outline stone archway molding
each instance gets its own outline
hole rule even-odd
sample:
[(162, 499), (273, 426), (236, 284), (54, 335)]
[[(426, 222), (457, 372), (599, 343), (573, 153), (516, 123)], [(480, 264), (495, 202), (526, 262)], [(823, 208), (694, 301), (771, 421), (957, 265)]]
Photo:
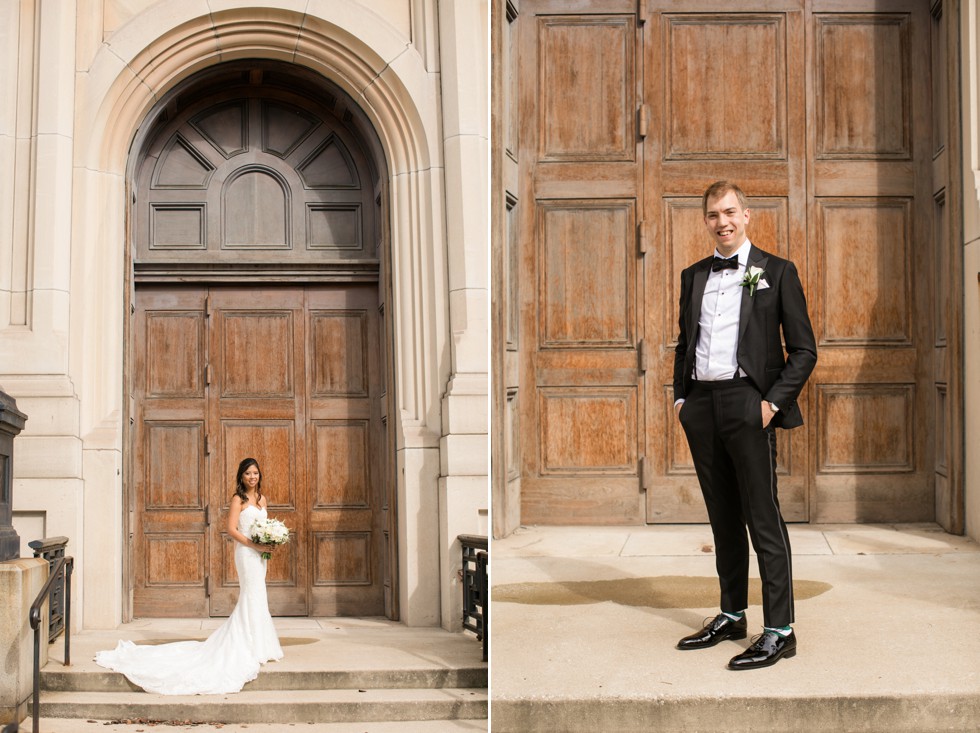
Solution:
[[(279, 7), (211, 9), (205, 0), (172, 0), (154, 5), (132, 19), (103, 43), (88, 70), (76, 72), (72, 231), (72, 356), (80, 381), (86, 510), (119, 523), (115, 537), (123, 541), (122, 475), (124, 362), (125, 245), (127, 238), (127, 172), (132, 144), (149, 112), (168, 90), (198, 71), (221, 62), (246, 58), (276, 59), (311, 69), (345, 90), (363, 109), (379, 136), (388, 167), (390, 212), (392, 295), (390, 318), (394, 337), (397, 419), (391, 419), (397, 440), (400, 605), (401, 619), (412, 625), (434, 625), (440, 622), (437, 542), (428, 536), (438, 521), (437, 490), (441, 428), (440, 390), (449, 376), (448, 309), (441, 147), (438, 141), (438, 75), (428, 72), (420, 55), (378, 15), (348, 0), (317, 0), (275, 3)], [(117, 551), (105, 525), (85, 531), (86, 560), (82, 570), (89, 577), (122, 577)], [(119, 622), (123, 588), (116, 593), (85, 594), (83, 606), (87, 627), (112, 626)]]

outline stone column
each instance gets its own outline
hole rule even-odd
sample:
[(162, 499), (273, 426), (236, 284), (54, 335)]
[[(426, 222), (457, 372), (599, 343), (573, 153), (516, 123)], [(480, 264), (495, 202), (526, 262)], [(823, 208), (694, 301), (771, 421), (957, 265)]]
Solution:
[(439, 0), (439, 36), (446, 207), (447, 254), (451, 343), (451, 372), (442, 401), (441, 475), (439, 481), (441, 616), (443, 628), (457, 632), (462, 626), (462, 591), (458, 579), (461, 568), (461, 547), (456, 537), (461, 534), (487, 535), (488, 529), (488, 302), (489, 284), (487, 230), (489, 139), (487, 124), (487, 2), (480, 0)]

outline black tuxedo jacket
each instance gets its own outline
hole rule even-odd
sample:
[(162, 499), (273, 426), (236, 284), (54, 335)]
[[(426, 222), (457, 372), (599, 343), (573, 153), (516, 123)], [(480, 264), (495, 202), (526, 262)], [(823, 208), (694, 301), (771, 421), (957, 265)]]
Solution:
[[(747, 267), (759, 267), (765, 271), (761, 277), (770, 287), (756, 290), (752, 296), (748, 287), (743, 287), (738, 334), (737, 363), (766, 400), (773, 402), (780, 408), (772, 422), (776, 427), (793, 428), (803, 424), (803, 418), (796, 401), (817, 360), (816, 345), (801, 283), (796, 268), (792, 262), (760, 250), (753, 245), (750, 250)], [(675, 353), (673, 388), (675, 401), (685, 397), (691, 387), (699, 329), (699, 318), (707, 279), (714, 256), (698, 262), (681, 272), (679, 337)], [(780, 329), (786, 346), (785, 357), (780, 337)]]

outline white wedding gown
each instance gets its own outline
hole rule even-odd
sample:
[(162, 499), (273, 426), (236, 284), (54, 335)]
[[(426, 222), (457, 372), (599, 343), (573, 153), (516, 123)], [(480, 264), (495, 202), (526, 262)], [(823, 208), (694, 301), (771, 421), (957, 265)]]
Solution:
[[(239, 692), (247, 682), (256, 678), (262, 663), (283, 658), (283, 653), (269, 612), (265, 582), (266, 562), (258, 552), (236, 541), (235, 560), (240, 586), (239, 597), (235, 608), (227, 620), (204, 641), (184, 641), (158, 645), (138, 645), (122, 639), (114, 650), (97, 652), (95, 659), (97, 664), (120, 673), (147, 691), (165, 695), (220, 694)], [(266, 517), (266, 510), (249, 504), (240, 514), (237, 528), (245, 534), (254, 520)]]

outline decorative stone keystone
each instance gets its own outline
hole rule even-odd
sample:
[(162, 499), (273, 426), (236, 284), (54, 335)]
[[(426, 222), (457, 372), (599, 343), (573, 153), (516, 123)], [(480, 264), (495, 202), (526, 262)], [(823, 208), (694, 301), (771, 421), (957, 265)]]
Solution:
[(12, 507), (13, 440), (24, 428), (27, 416), (16, 409), (16, 400), (0, 390), (0, 562), (16, 559), (20, 557), (20, 539), (12, 524)]

